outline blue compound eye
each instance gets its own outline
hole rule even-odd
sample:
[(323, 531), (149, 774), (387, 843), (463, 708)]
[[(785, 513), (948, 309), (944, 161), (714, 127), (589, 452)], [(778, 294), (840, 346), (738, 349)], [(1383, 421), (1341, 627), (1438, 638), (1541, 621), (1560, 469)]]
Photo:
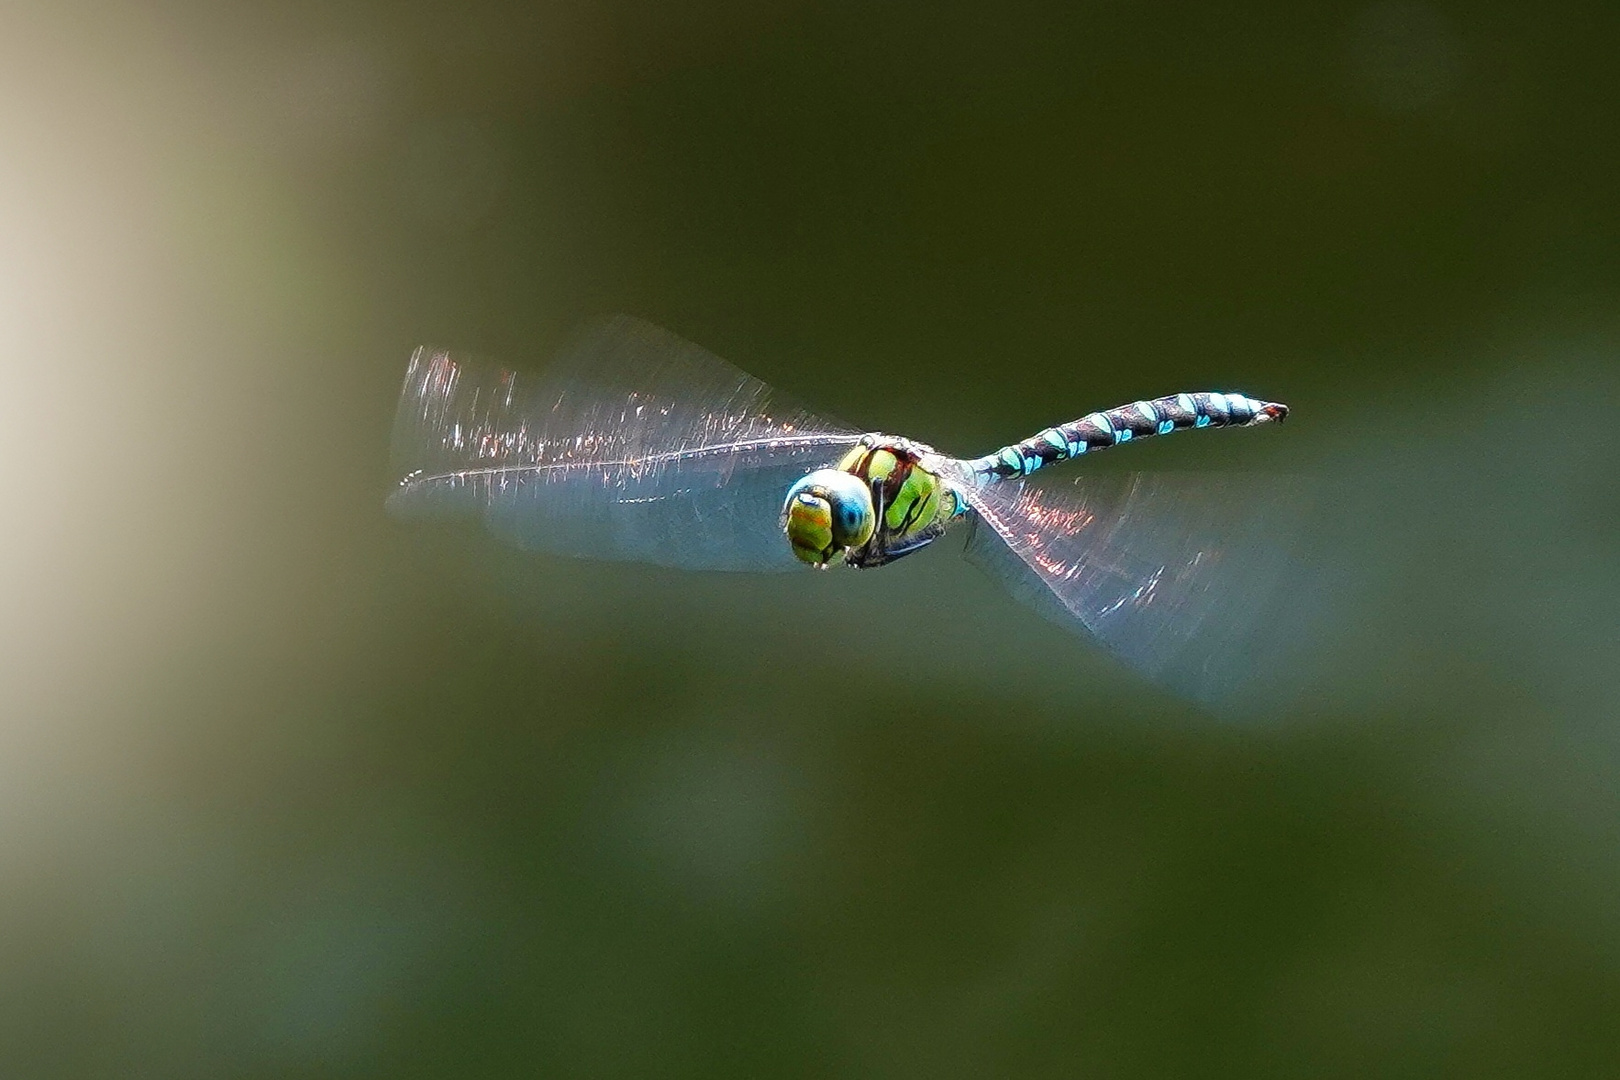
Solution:
[[(825, 526), (830, 532), (832, 545), (838, 549), (861, 546), (870, 539), (874, 530), (874, 516), (870, 491), (862, 480), (849, 473), (833, 469), (822, 469), (809, 474), (791, 487), (788, 494), (789, 507), (784, 509), (784, 521), (788, 521), (793, 501), (806, 497), (825, 508)], [(825, 546), (826, 540), (810, 545), (819, 551)]]

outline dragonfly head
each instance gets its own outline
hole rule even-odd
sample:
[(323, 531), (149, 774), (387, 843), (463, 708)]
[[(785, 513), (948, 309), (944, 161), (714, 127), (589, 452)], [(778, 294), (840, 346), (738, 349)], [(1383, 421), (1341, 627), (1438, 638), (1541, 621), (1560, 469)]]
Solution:
[(803, 562), (824, 569), (833, 557), (849, 548), (862, 546), (872, 537), (875, 527), (875, 513), (870, 491), (860, 479), (850, 473), (834, 469), (821, 469), (807, 475), (790, 487), (783, 510), (783, 527), (795, 556)]

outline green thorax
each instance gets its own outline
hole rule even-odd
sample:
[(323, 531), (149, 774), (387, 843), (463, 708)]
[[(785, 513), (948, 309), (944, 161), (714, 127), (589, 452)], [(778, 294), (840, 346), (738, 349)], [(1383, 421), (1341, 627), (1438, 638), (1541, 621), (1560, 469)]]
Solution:
[(926, 447), (902, 438), (868, 434), (840, 460), (834, 468), (857, 476), (871, 487), (879, 520), (877, 531), (869, 547), (882, 551), (903, 544), (930, 530), (938, 531), (944, 524), (966, 511), (966, 501), (928, 464), (939, 461), (939, 456)]

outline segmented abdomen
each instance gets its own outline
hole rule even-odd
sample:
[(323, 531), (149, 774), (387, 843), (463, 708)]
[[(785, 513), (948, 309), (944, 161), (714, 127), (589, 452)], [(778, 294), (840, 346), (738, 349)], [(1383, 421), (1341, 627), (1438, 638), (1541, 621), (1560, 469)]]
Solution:
[(1240, 394), (1204, 393), (1185, 393), (1134, 403), (1088, 416), (1041, 432), (969, 463), (975, 473), (987, 479), (1028, 475), (1043, 466), (1131, 440), (1199, 427), (1247, 426), (1284, 419), (1289, 411), (1285, 405), (1260, 401)]

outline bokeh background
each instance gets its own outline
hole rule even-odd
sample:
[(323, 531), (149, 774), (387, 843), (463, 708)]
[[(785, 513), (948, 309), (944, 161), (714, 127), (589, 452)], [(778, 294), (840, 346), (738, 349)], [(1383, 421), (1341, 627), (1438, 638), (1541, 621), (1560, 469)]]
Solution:
[[(0, 8), (0, 1066), (4, 1077), (981, 1077), (1614, 1076), (1620, 1069), (1620, 315), (1620, 19), (1611, 3), (888, 4), (631, 0), (464, 4), (23, 0)], [(1017, 606), (946, 550), (869, 575), (706, 576), (524, 556), (470, 529), (405, 529), (384, 517), (389, 423), (406, 357), (424, 339), (536, 367), (581, 319), (620, 309), (663, 323), (834, 414), (975, 453), (1089, 409), (1177, 389), (1240, 387), (1295, 407), (1286, 429), (1133, 446), (1138, 465), (1311, 474), (1336, 494), (1342, 630), (1297, 703), (1219, 720), (1157, 692)]]

